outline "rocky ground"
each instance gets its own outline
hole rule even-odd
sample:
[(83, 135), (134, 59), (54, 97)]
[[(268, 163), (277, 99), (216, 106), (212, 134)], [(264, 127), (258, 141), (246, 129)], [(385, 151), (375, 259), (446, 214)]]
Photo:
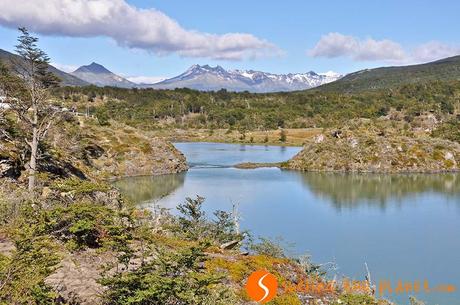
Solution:
[[(188, 169), (185, 156), (169, 142), (160, 138), (146, 136), (134, 128), (114, 122), (106, 126), (101, 126), (94, 118), (68, 117), (67, 120), (52, 128), (49, 133), (47, 142), (43, 147), (44, 152), (40, 164), (40, 172), (61, 177), (76, 176), (82, 178), (88, 177), (110, 179), (129, 176), (160, 175), (182, 172)], [(24, 153), (29, 148), (17, 140), (5, 141), (0, 142), (0, 178), (4, 177), (21, 180), (26, 179), (23, 175), (28, 163)]]

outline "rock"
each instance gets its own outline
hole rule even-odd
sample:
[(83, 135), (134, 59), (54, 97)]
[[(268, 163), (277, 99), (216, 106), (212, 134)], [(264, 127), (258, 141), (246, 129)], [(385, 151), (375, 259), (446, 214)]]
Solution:
[(444, 157), (446, 160), (450, 160), (454, 161), (455, 160), (454, 155), (450, 152), (446, 152), (444, 156)]
[(335, 138), (340, 138), (338, 139), (342, 138), (342, 131), (340, 130), (336, 130), (332, 132), (331, 135)]
[(45, 279), (45, 283), (58, 293), (60, 297), (64, 300), (65, 304), (94, 305), (102, 304), (101, 294), (105, 291), (105, 288), (97, 282), (101, 277), (101, 273), (102, 269), (106, 263), (110, 262), (112, 258), (98, 255), (95, 251), (86, 251), (81, 253), (67, 254), (60, 263), (54, 273), (53, 273)]
[(7, 172), (11, 170), (12, 166), (9, 162), (5, 160), (1, 160), (0, 163), (0, 177), (3, 177)]
[(45, 199), (49, 197), (52, 193), (52, 190), (48, 187), (44, 187), (42, 191), (41, 197)]
[(16, 250), (15, 244), (9, 240), (4, 238), (0, 238), (0, 254), (4, 255), (8, 257), (11, 256), (12, 252)]
[(84, 150), (89, 157), (92, 158), (96, 159), (101, 157), (105, 152), (103, 148), (100, 146), (96, 144), (92, 144), (85, 147)]
[(355, 148), (358, 144), (358, 142), (355, 138), (351, 138), (349, 142), (350, 142), (351, 147)]
[(318, 134), (320, 135), (315, 136), (315, 143), (317, 143), (318, 144), (323, 142), (325, 138), (326, 137), (322, 134)]
[(24, 168), (21, 164), (20, 160), (17, 160), (10, 156), (4, 156), (0, 155), (0, 178), (8, 178), (17, 179), (21, 176), (21, 172)]
[(233, 240), (231, 241), (223, 244), (219, 247), (223, 250), (230, 250), (235, 248), (240, 242), (239, 240)]
[(188, 166), (184, 155), (179, 151), (169, 142), (165, 140), (157, 138), (148, 138), (137, 135), (140, 139), (141, 143), (135, 146), (122, 143), (113, 143), (109, 142), (104, 145), (104, 150), (108, 152), (115, 150), (111, 147), (116, 144), (124, 147), (122, 152), (118, 153), (116, 158), (106, 153), (97, 159), (91, 159), (92, 166), (112, 177), (147, 176), (152, 176), (169, 174), (182, 172), (187, 170)]

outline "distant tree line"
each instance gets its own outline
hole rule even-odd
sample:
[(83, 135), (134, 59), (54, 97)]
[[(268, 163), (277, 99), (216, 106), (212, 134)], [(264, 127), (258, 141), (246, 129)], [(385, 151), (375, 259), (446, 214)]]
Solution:
[[(460, 93), (460, 81), (451, 81), (447, 82), (435, 81), (430, 83), (405, 85), (395, 89), (382, 90), (350, 94), (343, 93), (308, 91), (284, 93), (256, 94), (247, 92), (235, 93), (222, 90), (215, 92), (203, 92), (187, 89), (165, 90), (143, 89), (125, 89), (109, 87), (102, 88), (93, 86), (85, 87), (63, 87), (55, 90), (54, 95), (75, 104), (82, 109), (89, 103), (92, 112), (105, 119), (110, 118), (135, 126), (148, 129), (157, 128), (160, 121), (167, 120), (170, 127), (189, 128), (232, 128), (240, 130), (317, 127), (322, 126), (333, 126), (357, 117), (370, 119), (387, 115), (391, 108), (403, 112), (408, 122), (425, 112), (430, 112), (440, 116), (452, 116), (459, 107)], [(97, 99), (104, 100), (104, 103), (93, 103)]]

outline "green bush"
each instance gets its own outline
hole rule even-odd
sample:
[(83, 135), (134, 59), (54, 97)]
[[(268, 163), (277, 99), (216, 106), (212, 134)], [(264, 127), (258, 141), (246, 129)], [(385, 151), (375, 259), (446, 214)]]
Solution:
[(98, 121), (101, 126), (109, 126), (110, 124), (109, 120), (110, 118), (108, 113), (102, 108), (98, 108), (98, 109), (96, 112), (96, 117)]
[(447, 139), (453, 141), (459, 142), (460, 144), (460, 120), (456, 119), (453, 119), (443, 123), (436, 129), (432, 132), (432, 136)]
[(42, 304), (47, 305), (55, 304), (54, 300), (57, 296), (44, 282), (45, 278), (50, 275), (60, 260), (59, 255), (59, 246), (48, 237), (33, 237), (25, 233), (16, 243), (16, 250), (12, 253), (11, 258), (0, 254), (0, 282), (3, 286), (0, 290), (0, 304)]
[(248, 248), (253, 252), (259, 255), (263, 255), (282, 258), (286, 257), (285, 253), (284, 248), (281, 243), (283, 241), (279, 239), (275, 241), (271, 240), (267, 238), (259, 238), (259, 242), (257, 243), (252, 242), (250, 243)]
[(206, 272), (202, 267), (207, 258), (204, 252), (205, 246), (187, 248), (177, 252), (159, 250), (154, 260), (145, 264), (135, 271), (121, 273), (105, 278), (100, 282), (109, 288), (105, 295), (106, 304), (129, 305), (157, 304), (165, 305), (232, 304), (233, 300), (231, 294), (221, 283), (222, 276)]
[(232, 214), (224, 211), (217, 211), (214, 213), (215, 219), (211, 220), (207, 218), (205, 213), (202, 208), (205, 198), (198, 196), (196, 199), (186, 198), (185, 202), (176, 207), (181, 214), (177, 218), (177, 225), (176, 232), (179, 232), (183, 236), (188, 239), (197, 241), (205, 239), (215, 244), (218, 244), (234, 240), (242, 240), (244, 235), (236, 233), (235, 223), (234, 223)]
[(61, 192), (71, 192), (74, 194), (87, 194), (92, 193), (97, 191), (104, 192), (108, 191), (111, 188), (107, 184), (101, 183), (93, 182), (89, 180), (84, 180), (74, 177), (67, 179), (63, 179), (55, 181), (51, 186), (51, 188), (57, 190)]

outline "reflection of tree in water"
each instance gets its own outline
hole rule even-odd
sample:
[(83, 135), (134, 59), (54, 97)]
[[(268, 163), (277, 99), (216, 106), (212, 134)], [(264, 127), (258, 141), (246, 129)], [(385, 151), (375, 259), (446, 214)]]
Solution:
[(170, 174), (172, 175), (152, 176), (134, 177), (126, 178), (116, 181), (114, 184), (120, 191), (123, 194), (131, 201), (136, 204), (144, 203), (161, 198), (171, 193), (184, 184), (184, 174)]
[(365, 204), (385, 208), (389, 200), (395, 200), (400, 202), (406, 197), (428, 192), (441, 193), (453, 197), (458, 197), (460, 203), (460, 174), (451, 173), (445, 174), (397, 174), (393, 175), (387, 174), (347, 174), (325, 173), (302, 173), (301, 178), (310, 190), (317, 195), (329, 198), (338, 209), (349, 208), (353, 208)]

